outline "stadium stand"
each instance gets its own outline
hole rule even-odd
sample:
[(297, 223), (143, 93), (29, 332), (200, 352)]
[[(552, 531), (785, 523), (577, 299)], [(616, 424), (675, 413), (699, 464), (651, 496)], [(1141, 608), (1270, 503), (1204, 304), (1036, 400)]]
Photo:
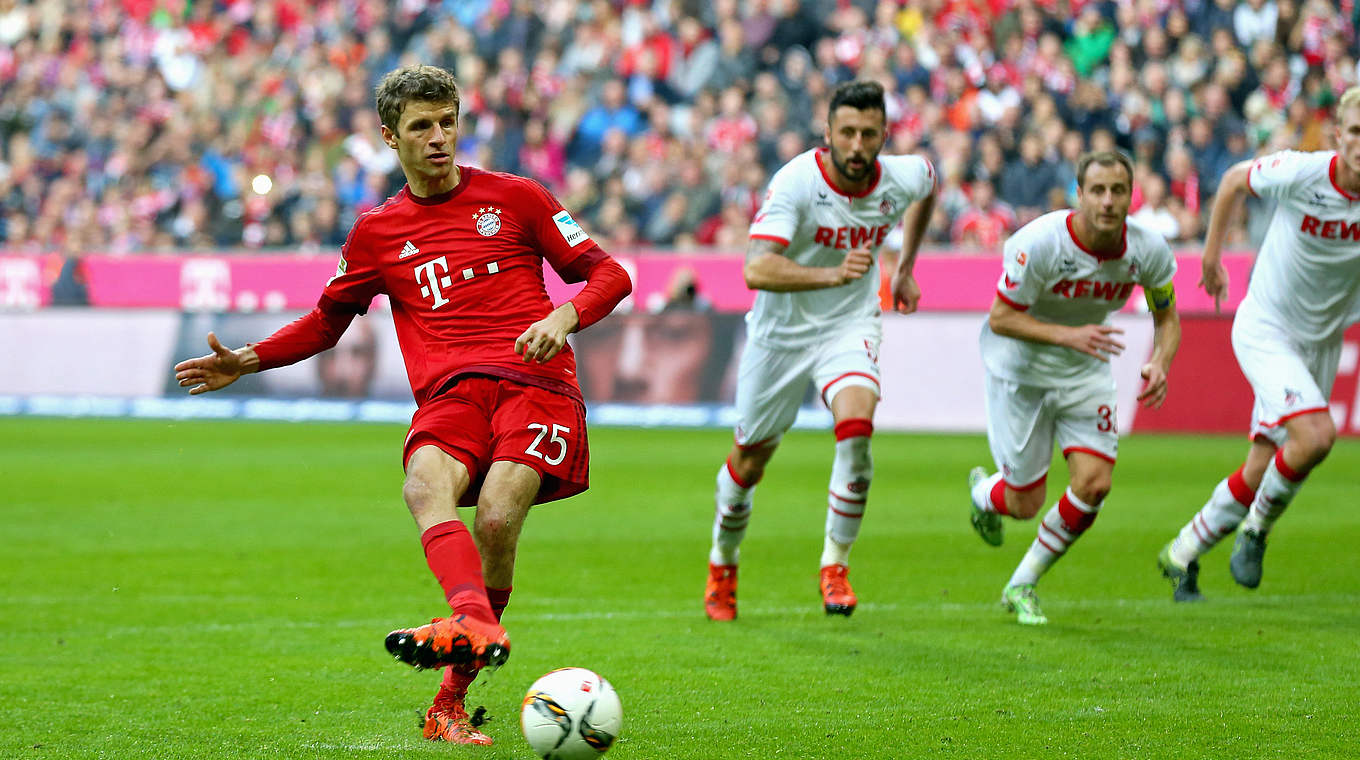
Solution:
[(330, 250), (341, 244), (351, 220), (401, 186), (394, 156), (381, 144), (370, 100), (376, 78), (400, 63), (427, 62), (453, 69), (464, 89), (460, 162), (537, 176), (609, 247), (738, 250), (771, 170), (820, 141), (830, 88), (855, 76), (881, 81), (889, 91), (889, 153), (926, 153), (942, 171), (944, 197), (930, 231), (935, 246), (993, 251), (1008, 232), (1046, 210), (1072, 202), (1073, 159), (1084, 150), (1117, 144), (1141, 162), (1133, 208), (1182, 243), (1199, 236), (1216, 179), (1232, 162), (1268, 150), (1326, 148), (1330, 139), (1329, 105), (1357, 79), (1357, 3), (1322, 0), (928, 0), (906, 3), (889, 0), (444, 0), (215, 0), (0, 0), (0, 251), (66, 254), (251, 249)]

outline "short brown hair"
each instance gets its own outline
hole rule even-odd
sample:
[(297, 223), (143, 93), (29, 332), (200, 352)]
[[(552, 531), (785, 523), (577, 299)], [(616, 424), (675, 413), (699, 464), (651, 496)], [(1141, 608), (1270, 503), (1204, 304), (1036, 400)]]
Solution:
[(1079, 188), (1083, 188), (1087, 169), (1092, 164), (1097, 164), (1103, 166), (1111, 166), (1120, 165), (1124, 167), (1127, 173), (1131, 188), (1133, 179), (1133, 165), (1131, 159), (1122, 152), (1115, 150), (1088, 152), (1081, 156), (1077, 162), (1076, 177)]
[(414, 65), (393, 70), (384, 76), (375, 90), (376, 106), (381, 122), (395, 133), (398, 129), (400, 118), (406, 104), (412, 101), (417, 101), (441, 104), (452, 103), (456, 114), (460, 102), (458, 90), (454, 77), (445, 69), (428, 65)]

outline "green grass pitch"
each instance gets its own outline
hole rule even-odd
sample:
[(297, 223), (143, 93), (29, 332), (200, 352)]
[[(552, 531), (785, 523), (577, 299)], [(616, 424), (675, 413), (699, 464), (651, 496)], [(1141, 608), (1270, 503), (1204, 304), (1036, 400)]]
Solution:
[[(624, 731), (610, 758), (1340, 758), (1360, 755), (1360, 562), (1360, 442), (1345, 440), (1313, 476), (1272, 537), (1262, 588), (1250, 593), (1231, 583), (1226, 545), (1206, 556), (1201, 581), (1209, 603), (1175, 607), (1154, 556), (1246, 452), (1244, 438), (1128, 436), (1102, 518), (1040, 586), (1050, 626), (1024, 630), (997, 607), (998, 592), (1034, 534), (1034, 524), (1009, 523), (1003, 548), (986, 547), (968, 528), (964, 484), (969, 467), (989, 459), (981, 436), (877, 435), (876, 473), (867, 520), (851, 564), (861, 607), (850, 620), (822, 615), (815, 585), (832, 442), (827, 432), (790, 434), (760, 487), (743, 558), (738, 622), (710, 624), (700, 606), (712, 509), (712, 480), (731, 439), (725, 431), (593, 430), (592, 490), (574, 499), (536, 509), (526, 526), (507, 624), (515, 646), (509, 664), (472, 690), (471, 702), (489, 707), (495, 747), (462, 748), (422, 741), (416, 724), (439, 679), (392, 662), (381, 647), (385, 633), (447, 611), (400, 499), (402, 427), (374, 425), (0, 419), (0, 758), (529, 758), (517, 725), (525, 688), (544, 671), (569, 664), (595, 668), (617, 685), (625, 707)], [(1055, 463), (1051, 500), (1065, 471)]]

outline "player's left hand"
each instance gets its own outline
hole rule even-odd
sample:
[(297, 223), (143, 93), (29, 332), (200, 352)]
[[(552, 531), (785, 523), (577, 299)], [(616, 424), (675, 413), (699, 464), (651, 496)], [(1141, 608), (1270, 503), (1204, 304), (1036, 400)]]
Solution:
[(1161, 406), (1166, 396), (1168, 388), (1168, 380), (1166, 372), (1159, 363), (1149, 363), (1144, 365), (1141, 370), (1141, 376), (1145, 379), (1146, 384), (1142, 392), (1137, 397), (1144, 407), (1155, 409)]
[(572, 302), (567, 302), (542, 319), (530, 325), (515, 341), (515, 352), (522, 356), (524, 362), (535, 361), (543, 364), (556, 356), (566, 344), (568, 335), (579, 325), (579, 317)]
[(893, 309), (899, 313), (906, 314), (914, 313), (917, 309), (921, 295), (921, 291), (912, 274), (894, 274), (892, 282)]

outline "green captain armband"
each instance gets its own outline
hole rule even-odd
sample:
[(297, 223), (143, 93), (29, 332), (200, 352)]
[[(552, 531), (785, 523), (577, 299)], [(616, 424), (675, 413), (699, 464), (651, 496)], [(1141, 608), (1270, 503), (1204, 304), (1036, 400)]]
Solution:
[(1171, 308), (1176, 303), (1175, 295), (1174, 284), (1169, 282), (1165, 286), (1150, 288), (1144, 287), (1145, 298), (1150, 311), (1162, 311)]

